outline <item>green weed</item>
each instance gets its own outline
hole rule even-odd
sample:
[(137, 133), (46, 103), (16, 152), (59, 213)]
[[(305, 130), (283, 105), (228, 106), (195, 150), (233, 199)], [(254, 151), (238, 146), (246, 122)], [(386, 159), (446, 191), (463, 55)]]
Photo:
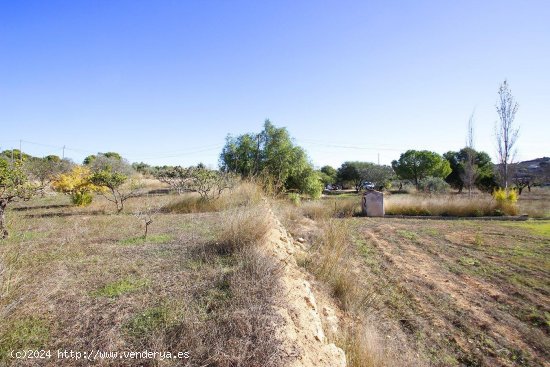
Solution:
[(408, 239), (412, 241), (416, 241), (418, 240), (418, 236), (415, 232), (404, 230), (397, 230), (396, 232), (402, 237)]
[(102, 297), (115, 298), (119, 296), (124, 294), (133, 292), (142, 288), (146, 286), (150, 282), (146, 279), (137, 279), (130, 277), (113, 282), (109, 283), (97, 290), (90, 294), (97, 297)]
[[(14, 321), (0, 337), (0, 362), (9, 358), (9, 353), (13, 350), (32, 349), (43, 348), (48, 340), (50, 335), (50, 330), (47, 321), (41, 318), (35, 317), (28, 317)], [(5, 319), (1, 322), (4, 323)]]

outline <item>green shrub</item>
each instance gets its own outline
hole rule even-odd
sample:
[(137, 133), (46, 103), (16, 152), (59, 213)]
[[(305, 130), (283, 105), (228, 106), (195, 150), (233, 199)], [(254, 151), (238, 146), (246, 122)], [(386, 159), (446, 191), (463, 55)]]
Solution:
[(424, 192), (433, 193), (444, 193), (449, 190), (450, 186), (445, 180), (439, 177), (428, 177), (419, 181), (419, 190)]
[(301, 198), (299, 194), (295, 193), (290, 193), (288, 194), (288, 198), (295, 206), (299, 206), (301, 203)]
[(73, 192), (75, 193), (71, 194), (71, 199), (72, 203), (78, 206), (88, 206), (92, 201), (92, 195), (88, 192)]

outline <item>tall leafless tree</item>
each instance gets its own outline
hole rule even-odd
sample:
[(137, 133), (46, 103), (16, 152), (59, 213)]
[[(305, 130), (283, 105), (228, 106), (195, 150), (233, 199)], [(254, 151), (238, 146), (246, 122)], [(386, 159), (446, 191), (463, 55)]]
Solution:
[(497, 152), (500, 171), (505, 189), (508, 190), (508, 186), (510, 165), (513, 161), (516, 153), (515, 146), (519, 132), (519, 127), (515, 127), (514, 122), (515, 116), (518, 109), (518, 105), (511, 93), (506, 79), (499, 88), (499, 97), (496, 106), (500, 121), (495, 125), (495, 134), (497, 146)]
[(466, 143), (466, 156), (464, 161), (463, 170), (461, 177), (465, 187), (468, 189), (468, 196), (471, 197), (471, 192), (477, 178), (478, 174), (478, 168), (476, 162), (476, 158), (477, 154), (475, 150), (474, 143), (474, 112), (472, 112), (468, 122), (468, 129)]

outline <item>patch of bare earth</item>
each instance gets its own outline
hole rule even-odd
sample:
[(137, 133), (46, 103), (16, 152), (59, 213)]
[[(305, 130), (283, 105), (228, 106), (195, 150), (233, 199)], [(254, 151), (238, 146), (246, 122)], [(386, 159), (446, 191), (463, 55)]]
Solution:
[(434, 365), (505, 366), (549, 365), (550, 342), (548, 324), (550, 313), (549, 239), (524, 231), (512, 230), (497, 223), (475, 223), (464, 221), (434, 221), (367, 219), (355, 219), (356, 239), (364, 258), (365, 280), (371, 283), (384, 283), (376, 289), (383, 297), (383, 302), (375, 306), (386, 314), (389, 320), (397, 321), (407, 333), (410, 340), (421, 348)]

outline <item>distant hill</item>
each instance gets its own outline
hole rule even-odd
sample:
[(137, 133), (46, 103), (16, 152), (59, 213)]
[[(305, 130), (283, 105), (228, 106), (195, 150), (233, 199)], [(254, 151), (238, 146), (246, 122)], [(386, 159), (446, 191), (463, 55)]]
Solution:
[(514, 179), (520, 179), (529, 180), (532, 184), (541, 185), (550, 185), (550, 157), (544, 157), (520, 162), (514, 164)]

